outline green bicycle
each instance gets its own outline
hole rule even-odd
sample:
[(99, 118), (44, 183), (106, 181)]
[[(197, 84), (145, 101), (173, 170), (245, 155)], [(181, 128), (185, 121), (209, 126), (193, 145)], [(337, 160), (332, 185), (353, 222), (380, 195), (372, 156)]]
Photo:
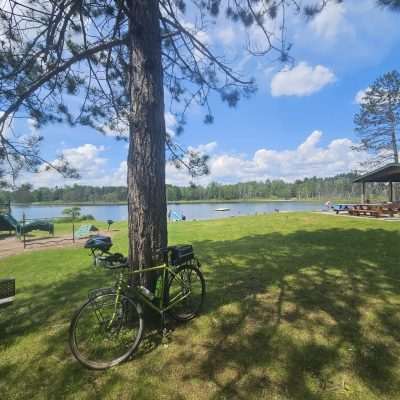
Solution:
[[(143, 305), (147, 305), (160, 314), (163, 332), (165, 336), (165, 314), (167, 313), (177, 321), (186, 321), (190, 320), (199, 314), (203, 305), (205, 293), (205, 280), (199, 268), (200, 264), (194, 256), (192, 246), (177, 246), (169, 247), (163, 251), (165, 262), (161, 265), (138, 271), (130, 271), (127, 265), (126, 258), (117, 252), (113, 254), (108, 252), (112, 244), (110, 238), (98, 236), (88, 240), (85, 246), (90, 249), (93, 255), (95, 264), (118, 272), (118, 278), (114, 287), (96, 289), (90, 292), (87, 301), (77, 310), (72, 319), (69, 331), (69, 342), (71, 350), (77, 360), (90, 369), (104, 369), (112, 367), (128, 359), (138, 347), (142, 338), (144, 328)], [(155, 294), (135, 282), (141, 279), (133, 279), (143, 273), (152, 271), (160, 272)]]

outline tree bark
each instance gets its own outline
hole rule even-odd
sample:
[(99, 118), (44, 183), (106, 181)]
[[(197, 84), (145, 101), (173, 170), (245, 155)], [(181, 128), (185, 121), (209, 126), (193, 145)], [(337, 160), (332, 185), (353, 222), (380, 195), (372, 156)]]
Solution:
[[(161, 49), (161, 38), (159, 22), (159, 9), (158, 0), (126, 0), (126, 6), (129, 10), (129, 28), (130, 70), (129, 86), (130, 102), (129, 145), (127, 164), (129, 253), (129, 261), (131, 268), (136, 269), (153, 266), (161, 262), (160, 248), (167, 247), (167, 216), (165, 174), (165, 145), (166, 137), (165, 130), (163, 80)], [(152, 291), (154, 287), (156, 274), (143, 274), (142, 283)]]
[(389, 112), (388, 117), (390, 125), (391, 131), (391, 136), (392, 148), (394, 157), (394, 161), (395, 163), (399, 163), (399, 159), (397, 142), (396, 127), (397, 123), (397, 119), (395, 114), (394, 109), (396, 106), (396, 104), (392, 104), (391, 99), (389, 102)]
[(398, 152), (397, 141), (396, 128), (394, 122), (392, 128), (392, 134), (391, 132), (392, 138), (392, 145), (394, 156), (394, 161), (395, 163), (399, 163), (399, 157)]

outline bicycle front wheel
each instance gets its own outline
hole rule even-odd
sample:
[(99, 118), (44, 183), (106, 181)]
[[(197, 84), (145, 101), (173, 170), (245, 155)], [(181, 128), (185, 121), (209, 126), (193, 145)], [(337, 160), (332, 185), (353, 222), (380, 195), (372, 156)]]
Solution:
[(177, 269), (170, 279), (167, 288), (167, 302), (171, 307), (168, 311), (173, 318), (179, 321), (187, 321), (192, 319), (200, 313), (203, 305), (205, 294), (205, 280), (200, 270), (194, 266), (188, 265), (183, 265)]
[(105, 369), (116, 365), (128, 359), (135, 350), (139, 344), (143, 333), (143, 320), (141, 307), (130, 298), (122, 294), (118, 296), (116, 293), (108, 293), (91, 298), (77, 310), (71, 322), (69, 334), (69, 341), (71, 350), (76, 359), (88, 368), (95, 369)]

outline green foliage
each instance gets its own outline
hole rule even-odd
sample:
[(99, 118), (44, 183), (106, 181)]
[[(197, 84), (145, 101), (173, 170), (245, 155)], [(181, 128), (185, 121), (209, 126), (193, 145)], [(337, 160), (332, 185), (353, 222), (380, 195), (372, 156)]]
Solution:
[(369, 152), (373, 157), (367, 163), (375, 166), (387, 162), (399, 162), (398, 149), (399, 144), (400, 112), (400, 73), (395, 70), (385, 74), (377, 79), (367, 90), (364, 97), (361, 99), (360, 110), (354, 117), (355, 129), (361, 139), (361, 143), (356, 150)]
[(81, 222), (84, 221), (91, 221), (95, 220), (94, 216), (90, 214), (86, 214), (76, 217), (64, 216), (66, 217), (56, 218), (55, 217), (54, 222), (63, 223)]
[[(353, 172), (326, 178), (307, 178), (293, 182), (287, 182), (280, 180), (273, 180), (246, 182), (234, 184), (221, 184), (213, 182), (206, 186), (198, 186), (193, 184), (189, 186), (181, 186), (167, 185), (167, 195), (168, 201), (202, 201), (215, 200), (220, 201), (227, 200), (276, 199), (318, 200), (323, 199), (359, 200), (361, 187), (352, 183), (356, 176)], [(0, 191), (0, 202), (7, 202), (9, 198), (12, 202), (28, 203), (32, 202), (71, 203), (91, 203), (102, 202), (106, 203), (127, 202), (127, 187), (101, 187), (74, 185), (64, 187), (29, 189), (24, 185), (24, 191)], [(370, 199), (385, 198), (386, 188), (385, 184), (376, 184), (370, 183), (368, 189)]]
[[(160, 17), (153, 22), (161, 31), (161, 35), (148, 42), (157, 53), (161, 49), (163, 69), (159, 78), (169, 98), (169, 110), (177, 119), (176, 133), (182, 132), (187, 111), (193, 102), (206, 109), (204, 123), (210, 123), (214, 120), (209, 99), (210, 93), (216, 93), (230, 107), (234, 107), (241, 98), (245, 98), (256, 90), (255, 79), (243, 77), (218, 49), (201, 39), (222, 13), (234, 22), (259, 32), (263, 40), (246, 39), (246, 48), (255, 56), (263, 57), (272, 54), (285, 63), (289, 60), (289, 51), (293, 45), (286, 40), (287, 12), (299, 13), (303, 8), (305, 13), (311, 14), (309, 7), (293, 0), (272, 1), (266, 0), (229, 1), (213, 0), (206, 1), (164, 0), (137, 3), (103, 0), (62, 1), (46, 0), (37, 2), (29, 1), (5, 0), (0, 11), (0, 108), (3, 112), (0, 116), (0, 177), (8, 174), (17, 174), (22, 168), (34, 171), (44, 162), (39, 153), (41, 138), (32, 136), (29, 145), (24, 140), (8, 142), (6, 132), (10, 121), (15, 118), (29, 116), (38, 128), (50, 123), (66, 123), (72, 126), (80, 124), (92, 127), (101, 132), (112, 131), (117, 137), (126, 139), (129, 130), (128, 115), (133, 106), (129, 88), (143, 84), (131, 80), (141, 77), (132, 71), (131, 53), (135, 48), (140, 30), (135, 27), (133, 7), (143, 7), (144, 14), (153, 13)], [(77, 171), (63, 158), (51, 165), (65, 175), (77, 177)], [(67, 107), (65, 94), (78, 96), (84, 100), (79, 107)], [(330, 2), (340, 0), (325, 0), (312, 10), (313, 15), (321, 11)], [(187, 22), (182, 16), (189, 7), (191, 15)], [(279, 26), (280, 35), (273, 32), (272, 25)], [(144, 68), (153, 68), (150, 63)], [(173, 152), (172, 159), (177, 159)]]
[(14, 202), (24, 203), (29, 202), (75, 203), (84, 202), (92, 203), (97, 201), (108, 202), (127, 202), (127, 187), (99, 187), (80, 185), (72, 185), (74, 186), (56, 187), (52, 188), (42, 187), (36, 189), (32, 189), (25, 196), (29, 197), (29, 201), (21, 201), (20, 190), (16, 191), (0, 191), (0, 198), (10, 199)]
[(28, 184), (22, 184), (18, 189), (14, 191), (13, 196), (13, 200), (18, 203), (30, 203), (34, 201), (34, 196), (33, 196), (31, 191), (32, 189), (32, 185)]
[[(253, 56), (264, 57), (267, 63), (276, 58), (287, 64), (292, 44), (287, 42), (287, 25), (290, 13), (303, 13), (310, 18), (320, 12), (330, 3), (342, 0), (328, 0), (303, 3), (291, 0), (249, 0), (231, 1), (211, 0), (207, 1), (165, 0), (138, 3), (106, 0), (58, 1), (51, 0), (29, 1), (5, 0), (0, 11), (0, 133), (0, 185), (5, 176), (15, 179), (18, 173), (24, 169), (35, 172), (45, 164), (39, 153), (42, 137), (35, 135), (18, 135), (10, 140), (8, 130), (13, 119), (29, 117), (38, 129), (49, 123), (65, 123), (72, 126), (80, 124), (92, 127), (103, 133), (112, 131), (118, 139), (127, 139), (129, 130), (142, 120), (130, 125), (128, 115), (138, 105), (130, 103), (138, 100), (128, 89), (143, 84), (136, 64), (131, 62), (131, 57), (143, 32), (135, 26), (136, 7), (141, 7), (144, 15), (155, 15), (153, 22), (156, 35), (149, 35), (150, 53), (160, 54), (162, 67), (154, 81), (162, 82), (169, 99), (169, 110), (177, 119), (176, 133), (183, 131), (186, 113), (194, 102), (206, 110), (204, 122), (211, 123), (214, 119), (209, 95), (214, 92), (231, 107), (257, 90), (254, 79), (243, 76), (223, 54), (217, 54), (221, 46), (213, 46), (202, 39), (221, 13), (234, 22), (258, 32), (264, 40), (259, 40), (259, 35), (249, 35), (244, 45)], [(203, 167), (207, 160), (198, 155), (192, 162), (193, 154), (178, 155), (173, 150), (171, 160), (177, 161), (199, 173), (207, 173), (207, 167)], [(78, 177), (78, 172), (61, 156), (51, 167), (68, 177)], [(83, 99), (79, 106), (67, 107), (65, 94), (78, 96)], [(380, 0), (378, 4), (396, 10), (400, 2), (393, 0)], [(181, 16), (189, 8), (191, 16), (186, 20)], [(146, 62), (144, 69), (152, 68), (152, 62)], [(252, 44), (252, 37), (258, 37)]]
[(62, 212), (62, 214), (68, 216), (66, 217), (71, 217), (72, 219), (77, 218), (81, 215), (80, 214), (81, 208), (76, 206), (69, 208), (65, 208)]
[(393, 11), (400, 11), (400, 0), (377, 0), (378, 4), (383, 7), (386, 7), (392, 10)]

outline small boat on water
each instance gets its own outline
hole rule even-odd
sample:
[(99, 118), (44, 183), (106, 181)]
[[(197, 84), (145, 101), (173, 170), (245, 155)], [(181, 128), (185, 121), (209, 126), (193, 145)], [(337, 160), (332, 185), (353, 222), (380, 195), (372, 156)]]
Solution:
[(215, 211), (228, 211), (231, 209), (229, 208), (219, 208), (215, 209)]

